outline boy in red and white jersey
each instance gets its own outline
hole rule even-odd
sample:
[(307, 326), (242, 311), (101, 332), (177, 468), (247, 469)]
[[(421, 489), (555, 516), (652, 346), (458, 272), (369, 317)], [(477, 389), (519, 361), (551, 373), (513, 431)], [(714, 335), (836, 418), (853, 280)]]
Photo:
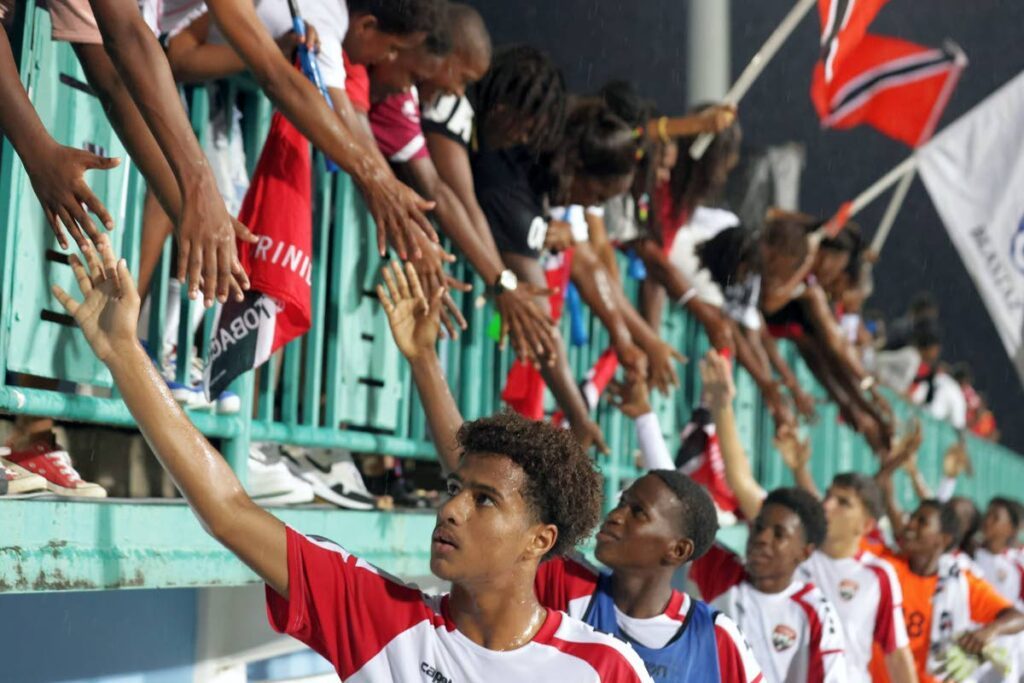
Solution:
[(834, 609), (819, 589), (796, 578), (796, 569), (824, 538), (825, 522), (820, 504), (807, 492), (793, 487), (771, 491), (753, 523), (747, 545), (745, 565), (737, 555), (717, 546), (694, 563), (689, 576), (699, 589), (703, 598), (733, 618), (748, 640), (767, 680), (779, 683), (807, 683), (844, 682), (848, 680), (843, 631)]
[[(588, 535), (599, 515), (602, 488), (594, 465), (568, 432), (506, 413), (464, 425), (455, 437), (464, 454), (448, 482), (450, 498), (438, 511), (431, 547), (431, 572), (452, 584), (451, 594), (432, 598), (385, 575), (332, 543), (300, 535), (251, 500), (224, 459), (183, 414), (136, 337), (140, 298), (124, 259), (118, 263), (117, 278), (106, 278), (98, 256), (90, 249), (88, 271), (74, 255), (71, 263), (86, 301), (79, 303), (56, 285), (53, 292), (78, 325), (99, 358), (107, 364), (126, 403), (161, 463), (166, 467), (206, 529), (266, 581), (268, 610), (272, 626), (302, 641), (329, 660), (345, 681), (456, 681), (653, 682), (630, 646), (538, 603), (533, 586), (538, 563), (549, 554), (563, 554)], [(439, 326), (439, 295), (428, 304), (413, 267), (396, 264), (384, 272), (388, 287), (377, 290), (392, 323), (417, 337)]]
[(990, 500), (982, 523), (983, 544), (976, 550), (974, 560), (983, 577), (1005, 598), (1019, 607), (1024, 606), (1024, 559), (1019, 548), (1015, 547), (1024, 511), (1019, 503), (1004, 497), (996, 497)]
[[(846, 666), (849, 681), (871, 682), (868, 669), (874, 644), (879, 645), (884, 655), (890, 678), (894, 683), (914, 683), (916, 677), (902, 610), (902, 591), (895, 573), (887, 562), (860, 549), (862, 539), (874, 529), (884, 510), (881, 493), (872, 479), (860, 474), (846, 473), (835, 476), (821, 507), (827, 525), (817, 548), (798, 567), (797, 578), (815, 586), (834, 608), (844, 633)], [(736, 495), (744, 515), (751, 518), (762, 513), (767, 503), (764, 491), (753, 477), (749, 461), (739, 441), (730, 402), (723, 399), (732, 392), (719, 387), (732, 379), (724, 372), (705, 379), (705, 387), (717, 398), (712, 407), (728, 481)], [(795, 480), (812, 498), (817, 499), (816, 488), (807, 468), (811, 449), (791, 434), (776, 439), (776, 446), (793, 472)]]

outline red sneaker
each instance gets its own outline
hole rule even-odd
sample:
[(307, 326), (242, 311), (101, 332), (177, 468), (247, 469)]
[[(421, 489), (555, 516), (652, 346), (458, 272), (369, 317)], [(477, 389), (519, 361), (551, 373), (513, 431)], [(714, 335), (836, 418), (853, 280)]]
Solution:
[(58, 495), (66, 496), (96, 498), (106, 498), (107, 492), (100, 485), (84, 481), (72, 465), (69, 454), (58, 445), (55, 440), (37, 442), (22, 450), (13, 450), (5, 457), (9, 462), (45, 479), (47, 489)]

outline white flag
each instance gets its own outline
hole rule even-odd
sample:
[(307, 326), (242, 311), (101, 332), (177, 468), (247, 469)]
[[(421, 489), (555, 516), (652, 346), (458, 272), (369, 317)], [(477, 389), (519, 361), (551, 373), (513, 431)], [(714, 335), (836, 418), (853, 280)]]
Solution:
[(1001, 339), (1024, 383), (1024, 76), (1024, 71), (938, 135), (917, 152), (920, 174), (945, 225), (994, 322)]

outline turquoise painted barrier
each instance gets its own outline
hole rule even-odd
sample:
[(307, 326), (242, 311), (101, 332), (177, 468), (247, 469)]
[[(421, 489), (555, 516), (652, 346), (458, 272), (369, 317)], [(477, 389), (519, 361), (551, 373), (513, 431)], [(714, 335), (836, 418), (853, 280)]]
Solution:
[[(218, 439), (227, 460), (243, 480), (250, 439), (430, 459), (435, 456), (406, 367), (390, 337), (387, 322), (373, 294), (381, 262), (375, 248), (372, 221), (349, 177), (325, 173), (318, 157), (314, 183), (313, 325), (309, 334), (286, 347), (282, 359), (240, 379), (235, 387), (247, 407), (258, 400), (255, 414), (219, 415), (209, 411), (189, 412), (199, 430)], [(97, 503), (0, 500), (4, 534), (0, 551), (0, 592), (228, 584), (252, 582), (256, 577), (206, 536), (184, 505), (112, 501)], [(75, 290), (67, 258), (59, 252), (23, 168), (6, 140), (0, 154), (0, 218), (5, 226), (0, 244), (0, 411), (127, 428), (135, 424), (77, 329), (50, 294), (50, 282)], [(123, 157), (124, 152), (89, 88), (69, 46), (50, 42), (49, 14), (31, 5), (21, 26), (21, 78), (45, 124), (60, 142)], [(323, 509), (280, 510), (281, 517), (301, 529), (334, 537), (355, 551), (399, 573), (425, 574), (430, 515), (343, 512)], [(457, 275), (475, 284), (475, 293), (457, 296), (471, 328), (459, 342), (442, 344), (441, 351), (453, 390), (467, 419), (501, 410), (499, 392), (512, 359), (486, 335), (493, 308), (473, 304), (483, 285), (462, 260), (454, 266)], [(90, 174), (89, 182), (117, 220), (114, 242), (134, 271), (138, 264), (144, 182), (130, 162), (111, 172)], [(815, 447), (814, 474), (820, 484), (840, 470), (873, 471), (876, 460), (862, 440), (838, 422), (834, 407), (822, 406), (818, 422), (807, 429)], [(771, 424), (750, 378), (739, 373), (736, 413), (759, 480), (768, 488), (790, 481), (771, 445)], [(997, 445), (970, 440), (976, 475), (959, 483), (959, 492), (981, 502), (996, 494), (1016, 494), (1024, 477), (1024, 459)], [(636, 476), (636, 440), (631, 422), (605, 404), (597, 412), (613, 454), (600, 460), (610, 502), (624, 481)], [(656, 397), (654, 404), (672, 449), (700, 393), (695, 362), (680, 368), (682, 386), (669, 397)], [(243, 136), (250, 168), (254, 165), (269, 121), (270, 107), (245, 79), (234, 82), (243, 114)], [(680, 312), (666, 316), (663, 337), (694, 360), (709, 347), (698, 325)], [(942, 452), (956, 437), (951, 427), (923, 418), (926, 436), (920, 459), (926, 478), (937, 483)], [(583, 320), (591, 345), (570, 350), (571, 365), (580, 378), (608, 344), (607, 332), (588, 314)], [(149, 338), (161, 339), (170, 249), (168, 245), (153, 285), (154, 314)], [(19, 372), (91, 387), (91, 395), (23, 388), (10, 380)], [(205, 137), (210, 96), (204, 86), (187, 92), (192, 120), (200, 137)], [(178, 358), (203, 357), (205, 347), (184, 330), (179, 337)], [(806, 387), (823, 396), (791, 348), (784, 349)], [(913, 496), (901, 478), (900, 494), (909, 506)], [(897, 412), (906, 417), (913, 408), (896, 402)], [(181, 320), (188, 320), (189, 301), (183, 298)], [(179, 361), (179, 378), (185, 379), (189, 363)]]

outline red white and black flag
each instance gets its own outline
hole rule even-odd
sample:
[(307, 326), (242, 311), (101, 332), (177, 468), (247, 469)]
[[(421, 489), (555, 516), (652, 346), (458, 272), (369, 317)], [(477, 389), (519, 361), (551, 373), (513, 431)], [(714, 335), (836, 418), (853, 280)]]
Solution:
[(311, 156), (309, 142), (280, 112), (276, 111), (254, 175), (238, 217), (259, 238), (255, 244), (238, 242), (240, 262), (250, 277), (251, 287), (242, 302), (229, 301), (222, 306), (215, 322), (203, 384), (207, 398), (218, 396), (239, 375), (266, 362), (276, 350), (309, 330), (311, 321), (312, 223)]
[(818, 4), (821, 24), (821, 58), (826, 83), (831, 83), (842, 68), (842, 64), (848, 54), (856, 48), (865, 36), (872, 21), (888, 0), (819, 0)]
[(826, 78), (824, 65), (820, 60), (815, 69), (811, 90), (811, 96), (824, 128), (847, 129), (863, 124), (870, 125), (883, 134), (916, 148), (931, 137), (967, 61), (965, 54), (956, 44), (949, 42), (942, 48), (933, 49), (895, 38), (867, 35), (846, 57), (831, 83)]

